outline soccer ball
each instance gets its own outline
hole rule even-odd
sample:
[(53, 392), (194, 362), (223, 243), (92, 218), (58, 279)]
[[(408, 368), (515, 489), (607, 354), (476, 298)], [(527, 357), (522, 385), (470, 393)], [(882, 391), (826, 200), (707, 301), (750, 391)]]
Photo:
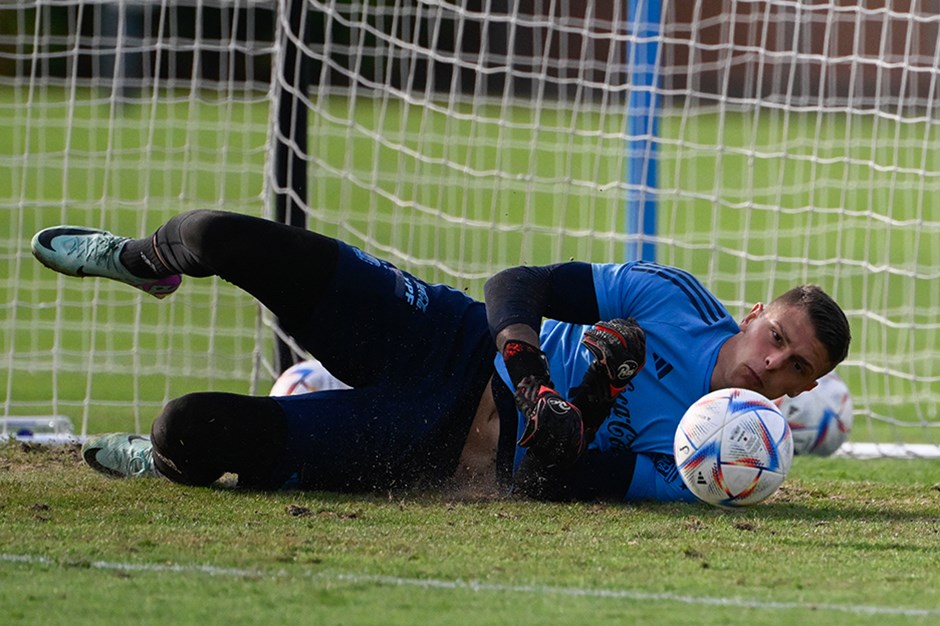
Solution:
[(285, 370), (275, 382), (269, 394), (271, 396), (287, 396), (303, 394), (324, 390), (341, 389), (348, 389), (349, 387), (337, 379), (316, 359), (310, 359), (298, 363)]
[(776, 402), (789, 424), (793, 437), (795, 454), (831, 455), (848, 439), (853, 423), (853, 404), (851, 395), (845, 382), (833, 371), (819, 379), (816, 387), (793, 398), (785, 396)]
[(728, 388), (709, 393), (698, 400), (687, 410), (680, 422), (674, 440), (675, 460), (682, 479), (691, 492), (702, 501), (722, 507), (742, 507), (759, 503), (774, 493), (784, 480), (791, 466), (793, 454), (793, 441), (788, 424), (775, 404), (760, 394), (746, 389)]

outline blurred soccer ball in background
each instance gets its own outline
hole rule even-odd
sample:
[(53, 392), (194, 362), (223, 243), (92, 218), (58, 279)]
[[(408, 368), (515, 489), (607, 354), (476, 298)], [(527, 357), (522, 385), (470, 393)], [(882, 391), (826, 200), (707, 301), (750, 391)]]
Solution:
[(853, 404), (851, 395), (845, 382), (833, 371), (820, 379), (816, 387), (793, 398), (785, 396), (777, 401), (778, 406), (789, 424), (793, 437), (795, 454), (832, 455), (847, 440), (853, 425)]
[(271, 396), (285, 396), (296, 395), (320, 391), (338, 389), (346, 389), (350, 387), (335, 378), (317, 359), (310, 359), (298, 363), (285, 370), (275, 382), (269, 394)]

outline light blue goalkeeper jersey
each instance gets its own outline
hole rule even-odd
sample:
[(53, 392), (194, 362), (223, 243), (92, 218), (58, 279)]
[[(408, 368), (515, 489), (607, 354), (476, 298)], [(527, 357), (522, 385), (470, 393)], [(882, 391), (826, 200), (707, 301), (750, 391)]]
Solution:
[[(687, 408), (707, 392), (720, 347), (740, 329), (723, 305), (694, 277), (681, 270), (648, 262), (634, 262), (625, 264), (593, 264), (593, 279), (601, 320), (633, 317), (646, 332), (647, 350), (645, 366), (621, 395), (590, 446), (599, 450), (628, 449), (640, 454), (672, 456), (674, 435), (679, 421)], [(580, 383), (592, 359), (591, 353), (580, 344), (584, 331), (590, 327), (548, 320), (541, 327), (541, 346), (549, 361), (552, 378), (558, 392), (566, 398), (570, 389)], [(501, 357), (497, 357), (497, 368), (505, 382), (510, 383)], [(516, 463), (521, 460), (525, 449), (517, 448)]]

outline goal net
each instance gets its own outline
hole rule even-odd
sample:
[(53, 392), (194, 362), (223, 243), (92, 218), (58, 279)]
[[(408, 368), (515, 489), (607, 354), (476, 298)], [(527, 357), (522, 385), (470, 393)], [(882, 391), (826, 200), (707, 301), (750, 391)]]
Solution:
[[(940, 451), (938, 300), (940, 218), (930, 205), (940, 183), (937, 140), (938, 16), (924, 4), (816, 3), (782, 0), (468, 1), (171, 0), (56, 3), (16, 0), (0, 6), (0, 160), (0, 198), (7, 210), (0, 246), (10, 270), (2, 282), (7, 415), (68, 414), (88, 431), (145, 426), (165, 399), (196, 389), (264, 390), (274, 372), (271, 318), (246, 297), (219, 281), (202, 281), (159, 303), (104, 281), (59, 279), (30, 259), (27, 242), (35, 229), (69, 220), (142, 236), (182, 208), (217, 207), (274, 217), (277, 196), (300, 208), (310, 227), (363, 247), (429, 280), (447, 282), (480, 297), (484, 279), (498, 267), (569, 260), (618, 261), (643, 255), (697, 274), (737, 316), (799, 282), (818, 282), (844, 306), (853, 328), (853, 351), (839, 370), (852, 392), (856, 411), (852, 441), (903, 445), (904, 454)], [(278, 143), (304, 165), (306, 176), (283, 176), (273, 170)], [(299, 102), (290, 122), (306, 118), (306, 132), (293, 137), (278, 120), (283, 96)]]
[[(110, 280), (62, 278), (34, 261), (29, 251), (30, 238), (40, 228), (64, 223), (100, 227), (129, 236), (145, 236), (181, 209), (222, 208), (261, 215), (264, 204), (274, 20), (269, 3), (213, 1), (71, 1), (15, 0), (0, 3), (0, 250), (2, 257), (2, 358), (3, 414), (10, 419), (0, 430), (17, 430), (27, 416), (68, 417), (77, 432), (145, 431), (164, 402), (183, 393), (205, 389), (248, 392), (261, 347), (270, 342), (259, 327), (257, 305), (248, 297), (221, 281), (199, 280), (162, 303)], [(48, 421), (40, 418), (34, 424), (45, 431)]]

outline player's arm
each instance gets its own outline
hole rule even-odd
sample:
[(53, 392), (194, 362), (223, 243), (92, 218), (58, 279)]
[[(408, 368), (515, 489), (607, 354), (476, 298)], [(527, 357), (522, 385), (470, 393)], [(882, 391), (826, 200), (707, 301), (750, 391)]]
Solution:
[(672, 455), (649, 453), (638, 453), (623, 449), (598, 450), (589, 448), (574, 466), (566, 470), (547, 467), (527, 455), (514, 478), (513, 485), (513, 495), (542, 500), (567, 501), (606, 501), (610, 502), (631, 501), (694, 502), (697, 498), (684, 484), (676, 469)]
[(526, 340), (538, 344), (538, 335), (543, 317), (578, 324), (591, 324), (599, 320), (599, 310), (593, 282), (593, 272), (590, 264), (581, 262), (569, 262), (544, 266), (523, 266), (506, 269), (492, 276), (484, 286), (484, 290), (488, 319), (491, 331), (500, 350), (507, 339)]
[(590, 264), (579, 261), (546, 266), (510, 268), (497, 274), (486, 283), (485, 292), (488, 320), (498, 348), (503, 355), (515, 390), (526, 380), (537, 383), (534, 390), (544, 386), (553, 388), (544, 358), (539, 349), (539, 331), (543, 317), (579, 324), (595, 324), (585, 334), (583, 343), (596, 358), (580, 384), (572, 390), (569, 400), (581, 412), (587, 432), (592, 433), (607, 416), (616, 397), (643, 366), (645, 359), (645, 334), (633, 320), (614, 320), (599, 323), (599, 309), (593, 283), (593, 272)]
[(570, 390), (569, 400), (581, 410), (588, 443), (609, 414), (618, 395), (624, 391), (629, 383), (645, 365), (646, 349), (645, 333), (633, 318), (598, 322), (584, 333), (582, 343), (594, 357), (580, 384)]
[(603, 451), (588, 448), (572, 468), (549, 467), (537, 457), (527, 454), (513, 478), (512, 495), (540, 500), (561, 501), (622, 501), (626, 499), (634, 476), (638, 455), (630, 450), (614, 449)]
[(598, 312), (591, 266), (585, 263), (573, 262), (546, 266), (509, 268), (493, 276), (485, 285), (485, 298), (490, 329), (507, 367), (517, 406), (528, 421), (518, 443), (549, 464), (569, 465), (579, 455), (583, 447), (583, 423), (579, 410), (555, 392), (545, 355), (540, 349), (539, 331), (543, 317), (578, 323), (591, 323), (597, 319)]

